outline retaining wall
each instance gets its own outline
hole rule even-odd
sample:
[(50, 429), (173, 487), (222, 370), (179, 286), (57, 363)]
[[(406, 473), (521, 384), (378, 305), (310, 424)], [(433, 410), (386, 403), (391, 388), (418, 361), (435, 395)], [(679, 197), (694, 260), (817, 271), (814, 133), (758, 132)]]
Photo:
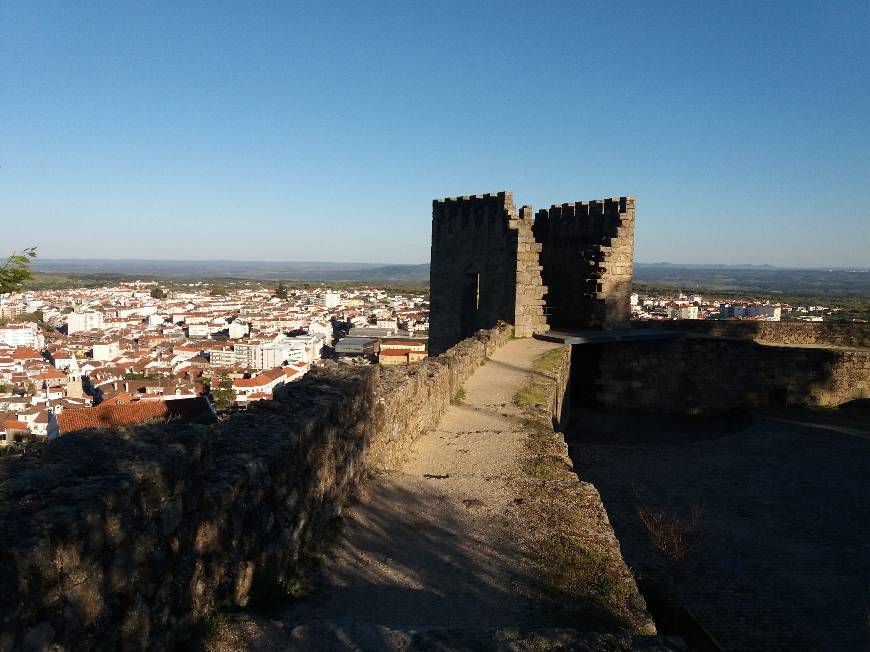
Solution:
[(623, 343), (575, 347), (574, 362), (578, 380), (587, 377), (587, 386), (576, 390), (593, 394), (595, 401), (608, 407), (670, 413), (716, 413), (736, 408), (798, 405), (819, 406), (835, 406), (854, 399), (870, 398), (870, 349), (847, 349), (818, 347), (772, 346), (739, 339), (689, 337), (675, 340)]
[(302, 380), (279, 392), (274, 401), (256, 403), (246, 412), (211, 427), (166, 423), (119, 431), (83, 431), (62, 437), (29, 455), (0, 460), (0, 649), (166, 649), (215, 609), (246, 605), (255, 588), (291, 575), (305, 542), (319, 535), (369, 469), (393, 466), (420, 433), (435, 425), (460, 387), (486, 357), (510, 337), (509, 327), (501, 326), (464, 340), (440, 356), (410, 367), (314, 369)]
[(645, 321), (638, 320), (630, 322), (633, 328), (644, 328), (678, 330), (697, 335), (705, 335), (743, 339), (773, 344), (796, 345), (823, 345), (865, 348), (870, 348), (870, 323), (828, 322), (759, 322), (743, 320), (701, 320)]

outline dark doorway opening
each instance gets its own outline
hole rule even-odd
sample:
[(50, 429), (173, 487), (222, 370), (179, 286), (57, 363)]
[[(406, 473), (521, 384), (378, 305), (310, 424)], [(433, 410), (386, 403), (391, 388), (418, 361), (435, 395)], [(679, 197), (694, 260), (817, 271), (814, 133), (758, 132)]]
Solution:
[(479, 318), (480, 304), (480, 274), (476, 272), (466, 272), (463, 278), (461, 302), (461, 317), (462, 338), (468, 337), (481, 327)]

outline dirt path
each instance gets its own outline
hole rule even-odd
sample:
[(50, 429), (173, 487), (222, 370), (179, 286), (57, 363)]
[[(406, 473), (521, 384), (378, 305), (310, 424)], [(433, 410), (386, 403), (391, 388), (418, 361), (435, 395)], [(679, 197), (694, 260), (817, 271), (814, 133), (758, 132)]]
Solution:
[(418, 438), (400, 468), (380, 472), (368, 481), (358, 503), (344, 513), (344, 525), (305, 597), (289, 605), (278, 622), (252, 613), (228, 615), (207, 650), (217, 652), (242, 649), (275, 652), (351, 650), (401, 652), (421, 650), (537, 650), (564, 649), (627, 650), (676, 650), (652, 635), (656, 632), (625, 563), (596, 489), (571, 473), (562, 436), (552, 432), (544, 404), (535, 399), (521, 411), (512, 401), (517, 393), (544, 399), (555, 380), (541, 356), (561, 346), (533, 339), (510, 340), (474, 373), (435, 429)]
[(420, 438), (402, 468), (380, 474), (368, 483), (360, 503), (346, 513), (346, 524), (311, 597), (292, 606), (282, 617), (285, 628), (326, 621), (363, 622), (399, 629), (480, 628), (550, 624), (533, 604), (533, 580), (511, 533), (516, 524), (513, 507), (518, 494), (512, 486), (525, 436), (516, 423), (519, 412), (510, 401), (528, 379), (534, 360), (556, 345), (531, 339), (509, 341), (466, 382), (464, 400), (451, 406), (437, 428)]

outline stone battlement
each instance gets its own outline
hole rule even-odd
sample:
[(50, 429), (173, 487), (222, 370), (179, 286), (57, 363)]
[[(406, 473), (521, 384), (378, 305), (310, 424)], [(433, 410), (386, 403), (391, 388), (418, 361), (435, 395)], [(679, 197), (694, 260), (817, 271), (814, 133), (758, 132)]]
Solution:
[(629, 210), (629, 206), (633, 206), (635, 202), (635, 197), (625, 196), (627, 197), (610, 198), (558, 204), (551, 205), (550, 212), (560, 208), (560, 216), (566, 217), (570, 216), (577, 217), (581, 217), (605, 213), (625, 213)]
[(633, 273), (633, 245), (636, 198), (626, 196), (555, 205), (537, 212), (533, 228), (536, 241), (542, 245), (541, 260), (543, 281), (549, 289), (547, 301), (550, 324), (555, 327), (582, 328), (617, 328), (625, 326), (630, 316), (629, 300)]
[(508, 191), (500, 191), (502, 192), (480, 194), (465, 196), (450, 197), (442, 199), (437, 199), (433, 200), (433, 207), (444, 204), (453, 204), (473, 202), (478, 202), (484, 200), (497, 200), (502, 201), (506, 204), (513, 204), (513, 193)]

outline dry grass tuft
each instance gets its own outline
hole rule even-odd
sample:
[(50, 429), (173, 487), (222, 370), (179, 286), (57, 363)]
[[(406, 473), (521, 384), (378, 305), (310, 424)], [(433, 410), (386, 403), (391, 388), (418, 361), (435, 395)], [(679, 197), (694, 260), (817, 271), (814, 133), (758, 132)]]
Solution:
[(703, 505), (694, 505), (685, 517), (658, 509), (651, 508), (638, 498), (638, 514), (657, 549), (677, 561), (682, 560), (699, 545), (703, 538), (704, 532), (700, 525), (700, 521), (703, 511)]

